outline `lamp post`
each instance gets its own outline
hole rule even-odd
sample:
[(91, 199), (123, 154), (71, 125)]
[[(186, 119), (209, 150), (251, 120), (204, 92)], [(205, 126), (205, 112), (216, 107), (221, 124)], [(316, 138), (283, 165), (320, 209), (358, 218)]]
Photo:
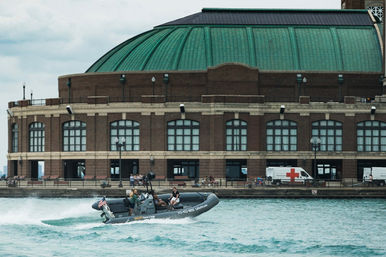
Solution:
[(120, 140), (117, 138), (115, 138), (115, 142), (117, 147), (119, 150), (119, 177), (120, 181), (119, 183), (119, 187), (120, 187), (124, 186), (122, 184), (122, 172), (121, 167), (122, 167), (121, 163), (122, 159), (121, 157), (122, 147), (126, 146), (125, 145), (125, 138), (122, 138), (122, 139), (121, 143)]
[(121, 74), (120, 78), (120, 82), (122, 86), (122, 102), (124, 101), (125, 97), (125, 89), (124, 91), (125, 87), (126, 78), (125, 74)]
[(156, 78), (154, 76), (151, 78), (152, 86), (152, 94), (154, 97), (155, 90), (155, 86)]
[(305, 91), (303, 90), (302, 89), (302, 84), (304, 84), (304, 86), (307, 82), (307, 78), (301, 74), (299, 72), (296, 76), (296, 80), (298, 85), (298, 97), (299, 97), (305, 93), (301, 91)]
[(343, 102), (342, 91), (342, 87), (344, 82), (344, 78), (343, 74), (338, 74), (338, 78), (339, 90), (339, 101), (342, 102)]
[(312, 148), (314, 151), (314, 179), (316, 179), (316, 175), (317, 173), (316, 168), (317, 170), (316, 159), (316, 153), (318, 149), (319, 151), (321, 140), (321, 139), (317, 137), (312, 137), (310, 140), (311, 146), (312, 144)]
[(169, 77), (169, 73), (168, 75), (167, 73), (163, 75), (163, 81), (165, 85), (165, 95), (164, 93), (165, 97), (165, 100), (167, 103), (168, 99), (168, 89)]
[(302, 73), (301, 75), (300, 73), (296, 75), (296, 79), (298, 86), (298, 98), (300, 97), (301, 93), (301, 85), (303, 78)]
[(23, 83), (23, 100), (25, 100), (25, 83)]
[(71, 103), (71, 78), (68, 78), (67, 82), (68, 92), (68, 103)]

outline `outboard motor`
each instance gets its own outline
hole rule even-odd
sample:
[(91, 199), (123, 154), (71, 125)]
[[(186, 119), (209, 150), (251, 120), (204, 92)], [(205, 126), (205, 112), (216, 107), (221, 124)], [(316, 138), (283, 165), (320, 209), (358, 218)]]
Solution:
[(115, 216), (111, 211), (108, 205), (106, 199), (105, 201), (105, 197), (103, 197), (100, 201), (93, 204), (92, 207), (93, 208), (97, 210), (101, 210), (104, 212), (100, 215), (105, 217), (105, 222), (111, 219), (111, 218), (115, 218)]

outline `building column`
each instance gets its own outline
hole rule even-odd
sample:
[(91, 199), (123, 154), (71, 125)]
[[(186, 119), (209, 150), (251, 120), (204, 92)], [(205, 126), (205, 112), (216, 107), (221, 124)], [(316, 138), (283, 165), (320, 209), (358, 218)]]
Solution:
[(342, 178), (343, 179), (353, 179), (355, 182), (357, 179), (357, 160), (351, 159), (346, 159), (342, 160), (342, 173), (340, 177), (339, 174), (337, 174), (337, 176)]
[(247, 160), (248, 178), (265, 177), (266, 163), (266, 161), (261, 159), (249, 159)]

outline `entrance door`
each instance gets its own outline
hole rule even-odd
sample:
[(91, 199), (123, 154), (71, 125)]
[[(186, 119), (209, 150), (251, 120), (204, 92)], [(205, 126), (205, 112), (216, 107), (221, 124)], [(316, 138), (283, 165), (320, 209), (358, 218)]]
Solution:
[(196, 182), (198, 182), (199, 176), (199, 160), (168, 160), (167, 164), (168, 168), (167, 177), (172, 179), (176, 176), (186, 176), (191, 179), (195, 179)]
[(63, 161), (64, 169), (64, 178), (67, 179), (82, 179), (84, 176), (86, 171), (85, 168), (85, 161), (83, 160), (65, 160)]
[(19, 161), (15, 160), (11, 162), (13, 162), (13, 176), (18, 176), (18, 162)]
[(33, 180), (37, 180), (38, 178), (38, 161), (34, 160), (31, 160), (30, 163), (30, 169), (31, 179)]
[(365, 168), (378, 167), (386, 167), (386, 160), (358, 160), (357, 163), (357, 175), (358, 181), (362, 181), (363, 177), (363, 171)]
[[(122, 172), (122, 178), (125, 179), (130, 177), (130, 174), (138, 174), (139, 169), (138, 160), (136, 159), (132, 160), (128, 159), (122, 159), (121, 162), (122, 168), (121, 166)], [(119, 179), (119, 172), (120, 174), (119, 165), (119, 160), (111, 160), (110, 167), (110, 175), (112, 179)]]
[(31, 179), (34, 180), (41, 179), (42, 176), (44, 176), (44, 161), (31, 160), (30, 163), (30, 169)]
[(229, 180), (246, 180), (247, 176), (247, 162), (244, 158), (243, 160), (226, 160), (226, 179)]

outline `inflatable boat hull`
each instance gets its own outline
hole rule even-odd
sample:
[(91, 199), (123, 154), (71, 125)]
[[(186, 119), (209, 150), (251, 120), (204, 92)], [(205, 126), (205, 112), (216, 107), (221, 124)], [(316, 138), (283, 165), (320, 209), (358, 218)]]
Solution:
[[(101, 216), (105, 216), (105, 223), (107, 224), (124, 223), (134, 221), (153, 219), (177, 219), (197, 216), (211, 209), (219, 203), (218, 197), (213, 193), (181, 193), (180, 195), (181, 203), (174, 209), (169, 210), (168, 208), (160, 209), (155, 208), (154, 200), (144, 199), (134, 215), (130, 216), (128, 214), (128, 207), (125, 206), (123, 199), (117, 199), (107, 200), (105, 205), (101, 206), (100, 201), (93, 204), (94, 209), (103, 211)], [(170, 195), (159, 195), (159, 198), (166, 201)], [(150, 208), (142, 208), (148, 206)], [(145, 205), (147, 206), (140, 206)]]

